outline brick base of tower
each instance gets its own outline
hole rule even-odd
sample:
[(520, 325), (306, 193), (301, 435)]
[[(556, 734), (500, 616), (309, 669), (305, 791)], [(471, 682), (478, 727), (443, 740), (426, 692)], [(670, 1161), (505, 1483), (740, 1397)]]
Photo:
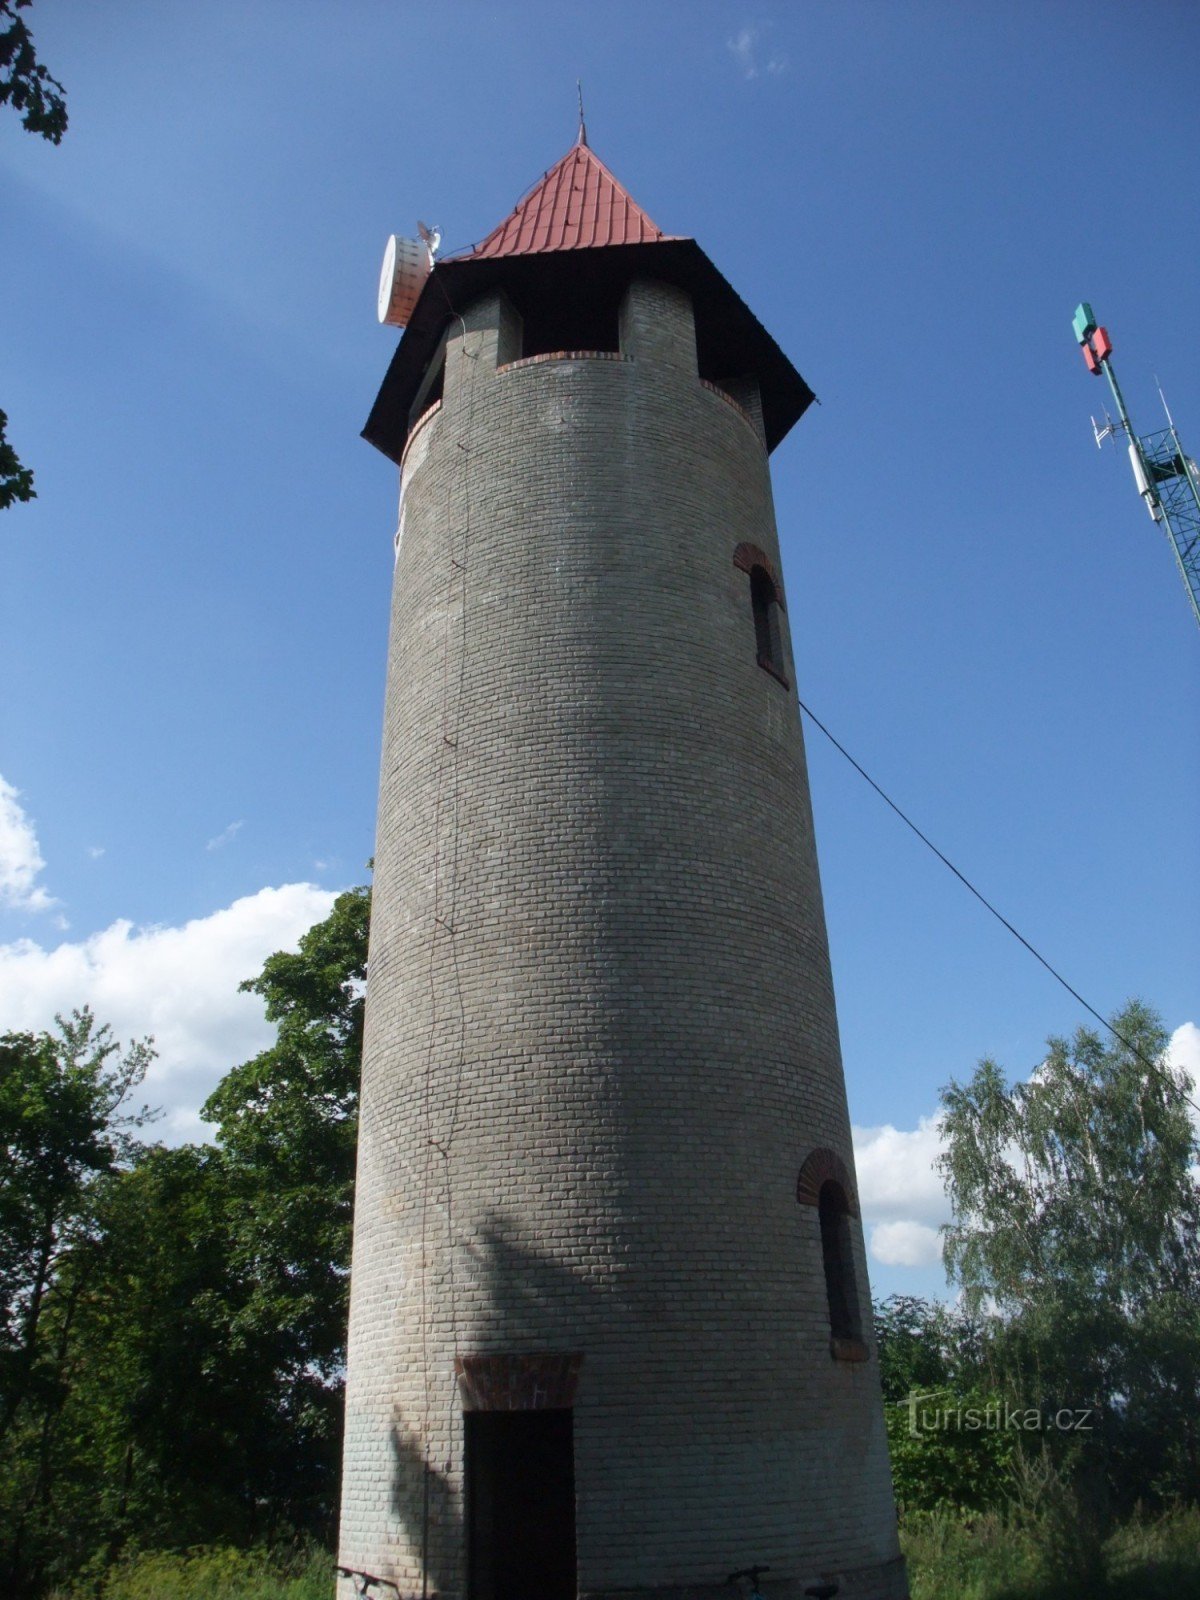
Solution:
[(837, 1581), (841, 1600), (899, 1600), (908, 1593), (897, 1538), (877, 1363), (868, 1338), (833, 1337), (822, 1215), (801, 1173), (840, 1174), (850, 1320), (869, 1331), (870, 1307), (804, 756), (785, 612), (776, 673), (760, 666), (745, 550), (778, 577), (780, 561), (756, 382), (700, 380), (691, 301), (678, 287), (638, 278), (621, 304), (619, 351), (522, 357), (521, 321), (501, 293), (465, 305), (448, 330), (442, 402), (418, 423), (408, 447), (393, 613), (368, 989), (349, 1355), (341, 1565), (412, 1596), (491, 1600), (468, 1547), (482, 1513), (465, 1452), (470, 1408), (571, 1412), (576, 1594), (595, 1600), (729, 1600), (726, 1573), (762, 1563), (767, 1600), (799, 1600), (809, 1583)]

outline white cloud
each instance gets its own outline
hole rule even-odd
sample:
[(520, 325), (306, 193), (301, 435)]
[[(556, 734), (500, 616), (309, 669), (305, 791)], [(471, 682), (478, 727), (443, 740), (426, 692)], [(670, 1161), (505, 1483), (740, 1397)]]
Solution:
[(0, 904), (24, 910), (43, 911), (58, 903), (36, 881), (45, 864), (41, 855), (33, 823), (19, 803), (19, 791), (0, 776)]
[(336, 895), (306, 882), (261, 890), (215, 912), (176, 927), (137, 927), (124, 919), (85, 939), (47, 948), (27, 938), (0, 948), (0, 1030), (51, 1028), (55, 1014), (86, 1005), (124, 1041), (152, 1034), (159, 1054), (143, 1087), (143, 1098), (165, 1108), (167, 1114), (152, 1132), (170, 1142), (201, 1136), (198, 1109), (226, 1071), (266, 1046), (273, 1036), (259, 997), (238, 992), (238, 983), (257, 974), (269, 953), (295, 947), (302, 934), (329, 912)]
[[(1170, 1038), (1167, 1050), (1167, 1062), (1170, 1067), (1183, 1070), (1191, 1080), (1190, 1098), (1193, 1103), (1190, 1114), (1198, 1139), (1200, 1136), (1200, 1099), (1197, 1090), (1200, 1085), (1200, 1028), (1193, 1022), (1186, 1022), (1175, 1029)], [(1192, 1169), (1195, 1177), (1200, 1181), (1200, 1166)]]
[(93, 845), (88, 847), (87, 852), (90, 859), (97, 860), (104, 856), (106, 852), (106, 847), (102, 846)]
[(734, 59), (742, 76), (747, 80), (757, 78), (763, 70), (774, 77), (786, 71), (788, 64), (787, 56), (771, 50), (760, 67), (759, 54), (763, 39), (764, 28), (756, 25), (750, 25), (742, 28), (725, 42)]
[(870, 1250), (875, 1259), (884, 1265), (920, 1268), (936, 1265), (941, 1257), (941, 1243), (937, 1230), (915, 1221), (901, 1220), (876, 1224), (870, 1231)]
[(216, 851), (233, 840), (244, 825), (244, 820), (238, 820), (230, 823), (221, 833), (207, 841), (206, 847), (207, 851)]
[(903, 1131), (889, 1124), (870, 1128), (855, 1127), (852, 1131), (860, 1205), (872, 1257), (885, 1266), (922, 1268), (936, 1264), (940, 1258), (939, 1226), (950, 1220), (950, 1206), (934, 1163), (943, 1146), (937, 1115), (919, 1118), (916, 1129)]
[(1170, 1038), (1167, 1051), (1168, 1064), (1173, 1068), (1185, 1071), (1192, 1081), (1193, 1093), (1200, 1082), (1200, 1026), (1193, 1022), (1186, 1022), (1175, 1029)]
[(871, 1128), (854, 1127), (853, 1135), (860, 1204), (865, 1216), (882, 1221), (915, 1220), (935, 1227), (949, 1219), (949, 1207), (941, 1179), (933, 1164), (942, 1147), (939, 1119), (935, 1116), (921, 1117), (915, 1130), (900, 1130), (889, 1124)]

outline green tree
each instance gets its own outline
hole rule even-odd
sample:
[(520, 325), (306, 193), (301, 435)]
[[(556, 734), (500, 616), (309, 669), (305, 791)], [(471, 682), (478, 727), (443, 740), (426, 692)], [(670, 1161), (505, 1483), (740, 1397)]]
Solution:
[(48, 1356), (41, 1343), (42, 1313), (63, 1257), (94, 1229), (96, 1180), (130, 1157), (132, 1129), (143, 1126), (151, 1113), (126, 1109), (129, 1094), (142, 1080), (154, 1053), (148, 1040), (132, 1045), (123, 1053), (107, 1027), (97, 1028), (89, 1010), (58, 1021), (58, 1034), (7, 1034), (0, 1038), (0, 1138), (5, 1156), (0, 1166), (0, 1444), (34, 1388)]
[(57, 1432), (68, 1391), (72, 1328), (86, 1280), (77, 1273), (66, 1288), (66, 1265), (96, 1239), (100, 1231), (98, 1208), (103, 1184), (131, 1159), (134, 1130), (144, 1125), (151, 1113), (128, 1108), (129, 1096), (141, 1081), (154, 1052), (146, 1041), (122, 1051), (107, 1027), (99, 1028), (87, 1010), (58, 1021), (58, 1034), (9, 1033), (0, 1038), (0, 1392), (0, 1571), (21, 1571), (31, 1522), (50, 1497)]
[(1197, 1496), (1196, 1429), (1200, 1404), (1200, 1193), (1193, 1170), (1198, 1150), (1187, 1101), (1188, 1081), (1166, 1063), (1167, 1036), (1159, 1019), (1145, 1005), (1133, 1001), (1112, 1020), (1113, 1041), (1081, 1028), (1072, 1039), (1051, 1038), (1045, 1060), (1028, 1081), (1011, 1086), (996, 1063), (984, 1059), (967, 1084), (951, 1083), (941, 1094), (946, 1147), (940, 1163), (955, 1214), (943, 1244), (946, 1267), (973, 1312), (989, 1306), (995, 1313), (989, 1358), (1011, 1386), (1037, 1406), (1095, 1406), (1093, 1459), (1103, 1458), (1112, 1490), (1126, 1500), (1152, 1494)]
[[(276, 953), (242, 989), (261, 995), (277, 1032), (272, 1046), (228, 1072), (204, 1109), (216, 1128), (216, 1146), (148, 1149), (106, 1194), (95, 1269), (77, 1321), (73, 1403), (89, 1452), (63, 1470), (59, 1503), (78, 1535), (71, 1562), (109, 1564), (123, 1549), (283, 1542), (299, 1533), (328, 1541), (333, 1531), (339, 1477), (350, 1233), (369, 894), (364, 888), (339, 896), (328, 917), (305, 934), (296, 952)], [(78, 1497), (76, 1483), (93, 1484), (90, 1495)]]
[(894, 1489), (902, 1511), (979, 1511), (1003, 1504), (1010, 1489), (1016, 1442), (1013, 1432), (1002, 1429), (1003, 1399), (994, 1389), (986, 1358), (986, 1330), (981, 1321), (958, 1307), (896, 1294), (873, 1308)]
[(959, 1380), (963, 1364), (957, 1352), (961, 1337), (960, 1320), (949, 1306), (913, 1296), (893, 1295), (873, 1307), (876, 1340), (884, 1402), (904, 1402), (911, 1394), (945, 1387)]
[[(340, 895), (329, 916), (304, 936), (297, 952), (274, 954), (244, 987), (261, 995), (278, 1032), (273, 1046), (229, 1072), (205, 1108), (217, 1125), (217, 1144), (166, 1148), (135, 1143), (121, 1123), (123, 1099), (148, 1055), (114, 1069), (111, 1039), (85, 1016), (64, 1029), (64, 1040), (12, 1035), (0, 1085), (0, 1113), (11, 1147), (4, 1267), (12, 1283), (9, 1354), (19, 1350), (33, 1300), (38, 1303), (37, 1357), (27, 1374), (13, 1358), (8, 1375), (24, 1384), (0, 1458), (0, 1591), (29, 1595), (107, 1568), (126, 1550), (217, 1543), (243, 1546), (331, 1535), (337, 1501), (351, 1214), (369, 891)], [(49, 1215), (56, 1217), (53, 1250), (37, 1250)], [(67, 1154), (56, 1164), (45, 1157), (61, 1145)]]
[[(68, 121), (64, 88), (38, 60), (28, 24), (16, 13), (27, 8), (32, 0), (0, 0), (0, 105), (11, 104), (21, 117), (24, 128), (58, 145), (66, 130)], [(18, 501), (26, 502), (36, 497), (31, 470), (24, 467), (6, 436), (7, 415), (0, 409), (0, 511)]]
[(241, 986), (265, 999), (267, 1018), (278, 1025), (275, 1044), (228, 1074), (204, 1106), (204, 1117), (217, 1125), (217, 1140), (227, 1162), (235, 1198), (237, 1248), (241, 1267), (256, 1288), (246, 1315), (290, 1330), (294, 1339), (294, 1372), (316, 1373), (340, 1395), (340, 1374), (344, 1363), (370, 890), (358, 887), (339, 896), (327, 918), (302, 937), (297, 952), (271, 955), (259, 976)]
[(94, 1271), (81, 1256), (75, 1262), (88, 1284), (76, 1315), (72, 1387), (64, 1436), (77, 1446), (61, 1463), (55, 1515), (70, 1528), (72, 1563), (109, 1562), (128, 1544), (152, 1548), (223, 1542), (245, 1545), (285, 1538), (310, 1523), (314, 1499), (323, 1511), (328, 1470), (322, 1457), (314, 1468), (305, 1389), (323, 1390), (318, 1378), (294, 1369), (294, 1333), (285, 1325), (270, 1325), (251, 1311), (257, 1288), (239, 1261), (237, 1194), (221, 1152), (210, 1146), (150, 1147), (105, 1195)]

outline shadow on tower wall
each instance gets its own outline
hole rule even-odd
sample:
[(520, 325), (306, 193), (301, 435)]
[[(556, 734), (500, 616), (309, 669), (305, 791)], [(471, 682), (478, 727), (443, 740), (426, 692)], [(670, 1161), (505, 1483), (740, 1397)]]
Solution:
[(419, 1439), (402, 1428), (398, 1421), (393, 1422), (390, 1432), (393, 1461), (391, 1511), (405, 1528), (412, 1550), (425, 1553), (424, 1566), (428, 1597), (456, 1595), (458, 1575), (465, 1569), (460, 1556), (464, 1532), (460, 1510), (447, 1478), (433, 1463), (428, 1463)]
[[(435, 1393), (444, 1395), (455, 1355), (547, 1352), (584, 1349), (600, 1316), (613, 1317), (610, 1291), (584, 1283), (576, 1274), (522, 1242), (522, 1230), (501, 1214), (491, 1211), (472, 1237), (459, 1236), (456, 1305), (439, 1304), (439, 1323), (449, 1310), (453, 1324), (453, 1355), (447, 1349), (442, 1325), (436, 1328), (438, 1354), (431, 1359), (447, 1362), (448, 1371), (433, 1373)], [(391, 1511), (404, 1528), (411, 1550), (425, 1552), (426, 1593), (444, 1600), (460, 1600), (466, 1591), (465, 1528), (462, 1495), (443, 1463), (428, 1460), (421, 1436), (396, 1413), (391, 1424)], [(461, 1432), (454, 1444), (455, 1467), (462, 1470)]]

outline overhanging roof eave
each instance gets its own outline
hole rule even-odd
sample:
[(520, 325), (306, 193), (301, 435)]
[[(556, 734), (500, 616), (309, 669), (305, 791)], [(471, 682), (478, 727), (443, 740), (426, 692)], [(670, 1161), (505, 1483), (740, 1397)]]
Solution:
[(534, 291), (540, 274), (609, 271), (617, 282), (628, 281), (643, 273), (675, 284), (691, 293), (696, 311), (698, 339), (711, 360), (731, 374), (754, 373), (761, 387), (767, 448), (773, 450), (814, 400), (812, 391), (787, 356), (693, 239), (675, 239), (498, 257), (457, 257), (436, 263), (392, 358), (362, 436), (396, 463), (400, 461), (408, 431), (408, 414), (420, 383), (448, 321), (494, 284), (506, 288), (518, 299), (522, 290)]

